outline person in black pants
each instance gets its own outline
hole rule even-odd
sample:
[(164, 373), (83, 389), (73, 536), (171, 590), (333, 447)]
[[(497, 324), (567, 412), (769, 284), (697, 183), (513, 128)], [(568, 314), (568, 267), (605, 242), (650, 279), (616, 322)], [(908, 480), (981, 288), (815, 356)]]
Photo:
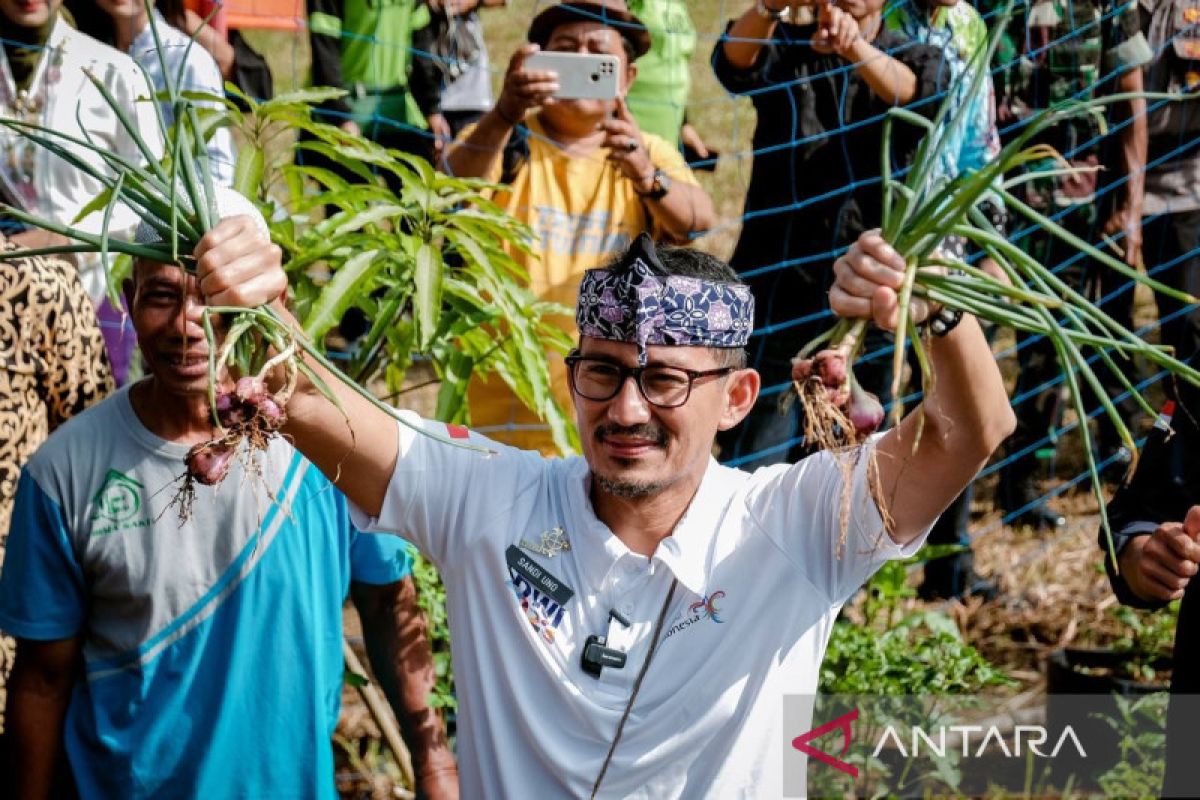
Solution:
[(1195, 714), (1200, 687), (1200, 584), (1191, 580), (1200, 568), (1200, 462), (1194, 455), (1200, 447), (1200, 389), (1189, 385), (1179, 388), (1179, 400), (1169, 400), (1147, 442), (1132, 482), (1120, 489), (1107, 507), (1120, 569), (1118, 574), (1107, 552), (1107, 543), (1102, 530), (1098, 542), (1105, 551), (1105, 565), (1115, 593), (1122, 604), (1145, 609), (1159, 608), (1182, 597), (1177, 624), (1171, 686), (1171, 698), (1167, 719), (1167, 766), (1162, 795), (1169, 797), (1200, 797), (1200, 772), (1193, 763), (1195, 744), (1200, 738), (1200, 717)]

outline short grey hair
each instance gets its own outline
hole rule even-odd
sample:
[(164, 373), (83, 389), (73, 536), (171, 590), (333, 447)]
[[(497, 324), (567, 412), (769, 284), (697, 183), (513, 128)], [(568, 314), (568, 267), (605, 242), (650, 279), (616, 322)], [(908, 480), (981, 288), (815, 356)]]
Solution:
[[(250, 217), (261, 234), (269, 239), (269, 228), (262, 214), (250, 200), (231, 188), (218, 185), (214, 187), (214, 204), (218, 220), (244, 215)], [(134, 240), (135, 244), (157, 244), (163, 242), (164, 238), (156, 227), (143, 219), (135, 231)], [(191, 206), (185, 195), (181, 193), (179, 200), (181, 211), (190, 212)]]

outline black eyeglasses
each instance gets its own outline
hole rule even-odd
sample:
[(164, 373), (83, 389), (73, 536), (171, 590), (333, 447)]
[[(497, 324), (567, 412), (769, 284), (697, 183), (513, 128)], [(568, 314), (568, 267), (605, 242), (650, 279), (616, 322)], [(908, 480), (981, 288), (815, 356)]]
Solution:
[(633, 377), (644, 399), (652, 405), (663, 408), (675, 408), (683, 405), (688, 401), (694, 382), (701, 378), (725, 375), (736, 370), (732, 367), (699, 371), (664, 365), (650, 365), (642, 367), (629, 367), (606, 360), (584, 357), (576, 351), (565, 358), (572, 390), (584, 398), (595, 401), (608, 401), (619, 393), (628, 378)]

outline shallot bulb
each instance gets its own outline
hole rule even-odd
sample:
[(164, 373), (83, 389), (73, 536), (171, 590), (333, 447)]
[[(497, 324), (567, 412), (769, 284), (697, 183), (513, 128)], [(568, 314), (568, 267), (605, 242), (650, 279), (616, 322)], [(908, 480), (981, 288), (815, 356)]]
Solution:
[(236, 446), (215, 441), (197, 444), (190, 449), (185, 459), (188, 476), (197, 482), (207, 486), (214, 486), (220, 483), (228, 473), (236, 452)]

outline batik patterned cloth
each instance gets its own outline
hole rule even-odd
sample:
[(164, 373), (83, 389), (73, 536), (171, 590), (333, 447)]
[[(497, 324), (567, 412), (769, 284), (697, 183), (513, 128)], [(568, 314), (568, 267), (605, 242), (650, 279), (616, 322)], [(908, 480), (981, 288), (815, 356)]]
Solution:
[(998, 155), (1001, 148), (996, 123), (995, 99), (992, 81), (984, 77), (985, 90), (972, 94), (971, 89), (975, 74), (971, 62), (976, 53), (986, 49), (988, 29), (980, 14), (969, 3), (961, 2), (951, 7), (937, 6), (928, 11), (917, 4), (917, 0), (902, 0), (887, 10), (885, 22), (888, 28), (898, 31), (913, 41), (937, 47), (944, 53), (949, 70), (950, 78), (948, 93), (952, 103), (947, 119), (952, 119), (965, 105), (968, 109), (962, 124), (947, 130), (939, 154), (936, 177), (951, 179), (960, 174), (980, 169)]
[(581, 336), (638, 344), (639, 364), (646, 364), (648, 344), (729, 348), (745, 347), (753, 326), (754, 299), (748, 286), (689, 277), (656, 275), (649, 263), (656, 260), (651, 241), (644, 233), (634, 245), (624, 263), (608, 269), (593, 269), (586, 272), (580, 286), (576, 320)]
[[(14, 499), (21, 468), (55, 428), (113, 391), (112, 375), (93, 307), (81, 283), (75, 267), (59, 259), (34, 256), (0, 262), (0, 562), (2, 566)], [(5, 708), (7, 678), (15, 651), (14, 639), (0, 633), (0, 712)], [(18, 248), (0, 234), (0, 250), (10, 251)], [(0, 713), (0, 731), (4, 729), (4, 718)]]

